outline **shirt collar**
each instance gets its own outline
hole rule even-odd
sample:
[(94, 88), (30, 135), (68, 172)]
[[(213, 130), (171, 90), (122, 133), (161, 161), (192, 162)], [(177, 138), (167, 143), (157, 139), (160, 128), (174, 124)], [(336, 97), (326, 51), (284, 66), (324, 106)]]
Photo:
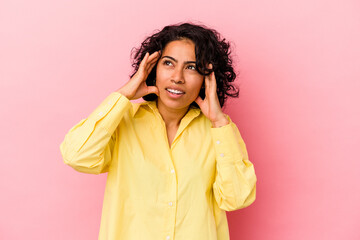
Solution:
[[(147, 101), (133, 104), (133, 110), (132, 115), (135, 116), (135, 115), (141, 106), (146, 106), (156, 114), (159, 114), (159, 112), (157, 107), (156, 100), (154, 101)], [(195, 107), (190, 105), (188, 112), (185, 115), (182, 120), (182, 122), (186, 122), (187, 123), (186, 125), (190, 122), (195, 118), (200, 115), (201, 111), (199, 108)]]

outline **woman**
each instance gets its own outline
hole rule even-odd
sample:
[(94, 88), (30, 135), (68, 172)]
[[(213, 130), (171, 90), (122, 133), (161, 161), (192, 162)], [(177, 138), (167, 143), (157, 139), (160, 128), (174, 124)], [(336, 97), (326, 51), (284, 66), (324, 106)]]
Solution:
[[(227, 96), (236, 97), (239, 91), (232, 85), (235, 76), (229, 55), (229, 44), (214, 30), (198, 25), (185, 23), (180, 25), (170, 25), (145, 40), (135, 54), (134, 73), (126, 84), (109, 95), (87, 119), (83, 119), (68, 132), (60, 147), (64, 162), (80, 172), (97, 174), (108, 172), (99, 237), (99, 239), (109, 239), (134, 240), (138, 239), (215, 240), (229, 239), (228, 225), (225, 211), (231, 211), (249, 206), (255, 199), (256, 189), (256, 177), (253, 165), (248, 159), (246, 147), (236, 126), (221, 110)], [(146, 101), (142, 103), (132, 103), (128, 101), (143, 97)]]

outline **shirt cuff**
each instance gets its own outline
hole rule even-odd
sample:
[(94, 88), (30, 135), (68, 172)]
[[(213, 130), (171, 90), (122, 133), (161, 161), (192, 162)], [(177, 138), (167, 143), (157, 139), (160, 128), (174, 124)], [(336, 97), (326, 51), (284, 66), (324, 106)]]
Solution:
[(131, 107), (131, 103), (128, 98), (121, 94), (117, 92), (112, 92), (93, 112), (89, 115), (88, 119), (95, 122), (98, 125), (105, 128), (111, 135), (114, 132), (121, 120), (125, 112)]
[(243, 141), (237, 128), (235, 124), (230, 120), (229, 124), (218, 128), (211, 128), (211, 132), (213, 143), (215, 148), (216, 158), (217, 163), (223, 164), (226, 163), (235, 163), (243, 158), (243, 154), (239, 143)]

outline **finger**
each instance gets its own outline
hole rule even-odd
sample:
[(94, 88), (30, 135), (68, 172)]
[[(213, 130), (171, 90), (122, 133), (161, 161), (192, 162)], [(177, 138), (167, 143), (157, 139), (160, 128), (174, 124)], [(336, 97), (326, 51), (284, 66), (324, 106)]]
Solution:
[(149, 57), (149, 61), (150, 61), (159, 57), (160, 55), (160, 51), (156, 51), (152, 53)]
[(152, 53), (147, 60), (146, 64), (150, 64), (157, 61), (160, 55), (158, 51), (153, 53)]
[(210, 91), (210, 86), (211, 88), (210, 81), (210, 77), (209, 76), (205, 76), (205, 94), (208, 95), (209, 95)]
[(215, 95), (217, 90), (216, 80), (214, 74), (214, 72), (211, 73), (211, 74), (207, 76), (208, 81), (207, 79), (208, 86), (206, 94), (210, 96), (210, 94), (213, 95)]
[(144, 70), (148, 57), (149, 53), (147, 52), (146, 52), (144, 57), (140, 63), (139, 67), (139, 71), (140, 69), (143, 70)]
[[(213, 80), (214, 74), (214, 71), (212, 71), (209, 75), (212, 83)], [(213, 65), (210, 63), (206, 66), (210, 69), (213, 69)]]
[(204, 103), (204, 101), (199, 95), (195, 100), (195, 102), (200, 106), (198, 107), (202, 107)]
[(215, 74), (213, 71), (210, 75), (210, 79), (211, 87), (215, 89), (216, 91), (216, 81)]
[(146, 63), (147, 59), (148, 61), (149, 56), (149, 52), (146, 52), (142, 60), (142, 62)]
[(153, 55), (153, 58), (150, 59), (151, 56), (149, 57), (146, 68), (146, 71), (149, 73), (151, 70), (156, 64), (160, 56), (160, 53), (158, 52), (154, 52), (158, 54)]
[(150, 73), (152, 69), (157, 63), (157, 59), (155, 59), (147, 65), (146, 70), (149, 74)]
[[(157, 60), (156, 56), (160, 55), (159, 54), (158, 52), (154, 52), (153, 54), (149, 55), (149, 52), (146, 52), (146, 53), (141, 63), (140, 62), (139, 70), (141, 71), (143, 80), (145, 80), (146, 79), (148, 75), (151, 70), (150, 68), (149, 70), (149, 66), (151, 66), (151, 64), (155, 62), (155, 64)], [(149, 58), (153, 57), (152, 58), (152, 59)], [(155, 59), (154, 57), (155, 55)]]

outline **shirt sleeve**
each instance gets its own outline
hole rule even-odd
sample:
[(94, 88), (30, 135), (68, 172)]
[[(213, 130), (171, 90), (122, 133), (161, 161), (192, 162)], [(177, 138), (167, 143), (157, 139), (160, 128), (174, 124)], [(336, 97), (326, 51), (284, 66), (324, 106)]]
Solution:
[(215, 149), (216, 157), (216, 174), (215, 181), (213, 184), (213, 191), (216, 201), (221, 209), (228, 211), (232, 211), (246, 207), (253, 203), (256, 197), (256, 183), (257, 179), (253, 164), (249, 161), (245, 143), (244, 142), (236, 125), (228, 118), (231, 122), (224, 126), (217, 128), (211, 128), (211, 133)]
[(131, 103), (126, 97), (117, 92), (113, 92), (85, 119), (83, 119), (69, 130), (60, 146), (60, 150), (65, 163), (80, 172), (95, 174), (99, 174), (107, 171), (111, 161), (114, 144), (117, 138), (115, 129), (116, 129), (127, 110), (131, 109)]

